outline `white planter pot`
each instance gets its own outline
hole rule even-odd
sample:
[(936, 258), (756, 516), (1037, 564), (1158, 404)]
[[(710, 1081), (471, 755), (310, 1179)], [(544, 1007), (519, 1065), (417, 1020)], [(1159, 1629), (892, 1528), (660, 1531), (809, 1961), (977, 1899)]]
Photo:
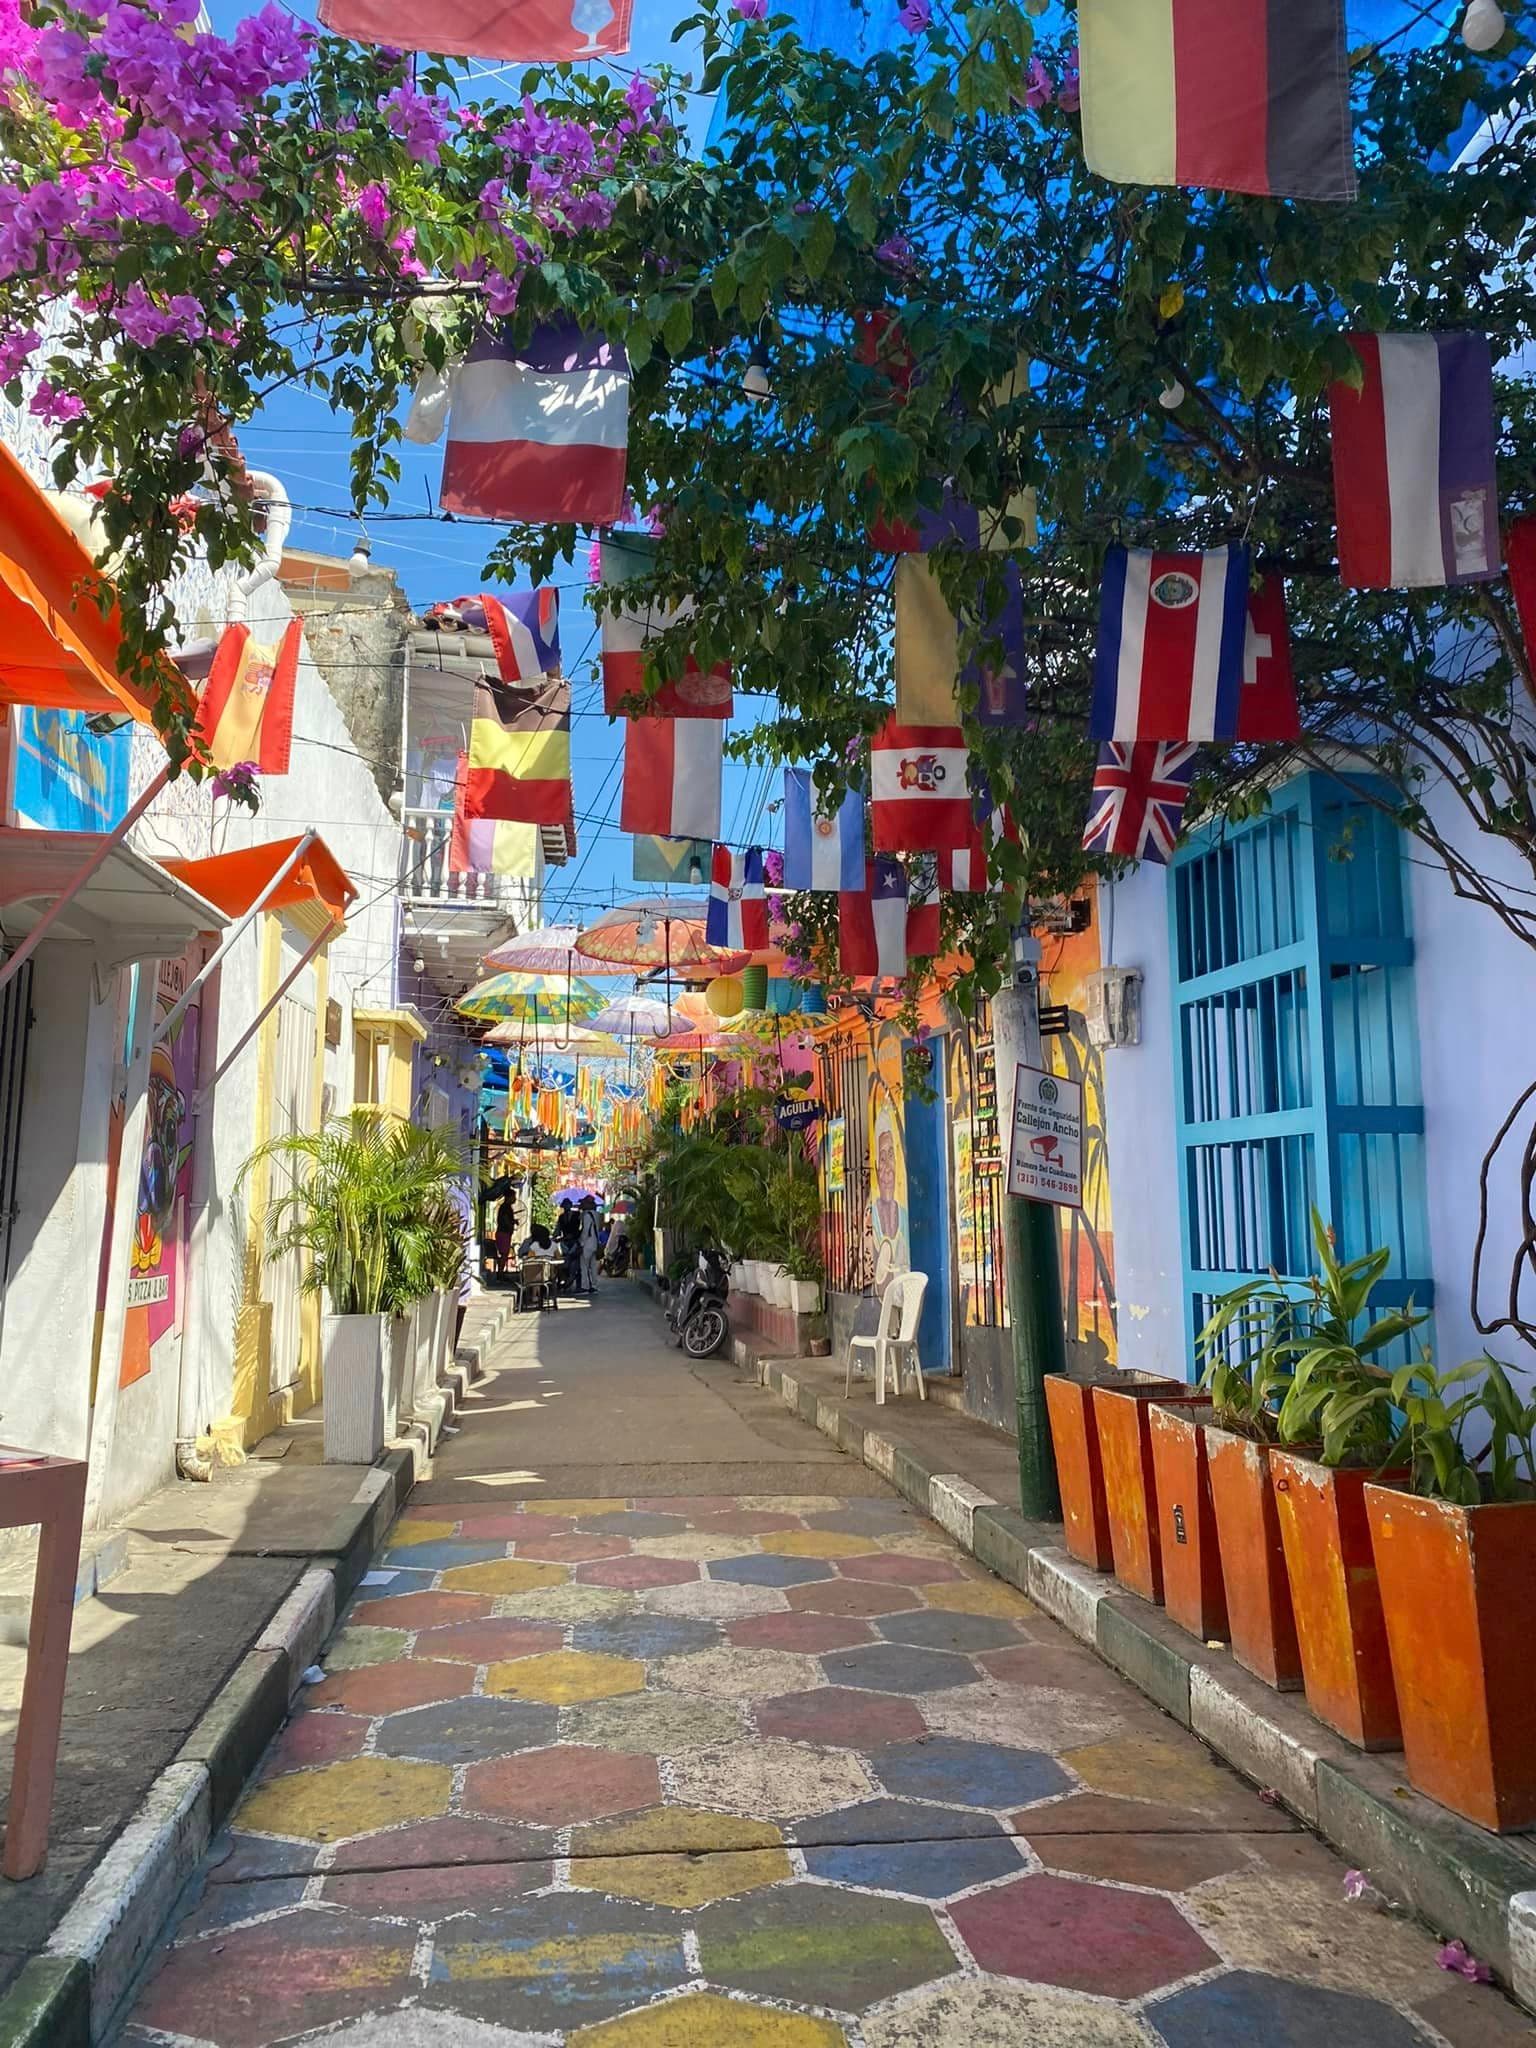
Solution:
[(391, 1318), (380, 1315), (325, 1315), (322, 1319), (323, 1391), (323, 1441), (325, 1462), (372, 1464), (394, 1428), (389, 1418), (389, 1391), (392, 1365)]
[(412, 1356), (412, 1321), (410, 1313), (393, 1315), (389, 1321), (389, 1366), (387, 1384), (385, 1421), (387, 1438), (392, 1439), (398, 1435), (402, 1411), (408, 1399)]
[(769, 1266), (766, 1270), (766, 1298), (771, 1306), (782, 1309), (790, 1306), (790, 1290), (792, 1285), (786, 1270), (781, 1266)]
[(754, 1260), (743, 1261), (746, 1279), (745, 1291), (751, 1296), (761, 1296), (765, 1290), (763, 1285), (765, 1268), (762, 1262)]
[(821, 1291), (819, 1283), (809, 1280), (791, 1279), (789, 1283), (790, 1295), (790, 1306), (796, 1314), (814, 1314), (819, 1312), (821, 1305)]
[(457, 1303), (453, 1293), (447, 1290), (438, 1290), (431, 1298), (435, 1305), (433, 1356), (433, 1382), (441, 1387), (452, 1356), (453, 1335)]
[(743, 1261), (731, 1264), (729, 1278), (729, 1291), (734, 1294), (745, 1294), (749, 1292), (747, 1267)]

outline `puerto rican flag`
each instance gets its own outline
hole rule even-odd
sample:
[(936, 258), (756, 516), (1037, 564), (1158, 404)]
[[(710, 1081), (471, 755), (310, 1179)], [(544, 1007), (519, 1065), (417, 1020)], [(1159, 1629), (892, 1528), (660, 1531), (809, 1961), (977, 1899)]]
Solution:
[(877, 852), (937, 852), (966, 843), (972, 826), (967, 749), (959, 726), (901, 726), (892, 718), (874, 736), (871, 747), (871, 817), (873, 846)]
[(1246, 637), (1249, 558), (1246, 547), (1235, 545), (1189, 556), (1115, 546), (1108, 551), (1104, 573), (1088, 736), (1101, 740), (1231, 740), (1236, 734)]
[(849, 788), (836, 812), (829, 815), (818, 809), (812, 770), (789, 767), (784, 777), (784, 888), (797, 891), (849, 892), (861, 888), (865, 872), (864, 802), (860, 792)]
[(839, 895), (838, 943), (840, 970), (853, 978), (904, 977), (908, 963), (908, 876), (902, 862), (887, 855), (878, 855), (866, 867), (863, 885), (859, 890)]
[(1348, 336), (1364, 378), (1358, 392), (1342, 381), (1331, 388), (1332, 447), (1341, 579), (1351, 588), (1408, 588), (1456, 585), (1492, 579), (1500, 570), (1491, 350), (1486, 335), (1471, 333)]
[(765, 950), (769, 944), (767, 902), (764, 886), (763, 850), (754, 847), (739, 851), (717, 844), (713, 852), (710, 893), (706, 918), (706, 938), (710, 944), (729, 951), (754, 952)]
[(1197, 749), (1193, 744), (1143, 741), (1129, 744), (1112, 742), (1102, 747), (1093, 783), (1092, 806), (1082, 842), (1088, 851), (1168, 863), (1178, 836)]
[(485, 593), (436, 602), (423, 613), (423, 624), (434, 629), (487, 634), (492, 640), (501, 681), (531, 683), (560, 673), (559, 594), (553, 586), (542, 586), (530, 592), (514, 592), (504, 600)]
[(612, 524), (621, 516), (625, 480), (629, 371), (622, 346), (567, 325), (540, 328), (524, 343), (514, 345), (502, 331), (483, 331), (446, 380), (430, 370), (421, 380), (405, 428), (407, 439), (430, 442), (441, 435), (446, 413), (447, 443), (440, 492), (442, 507), (451, 513), (525, 523)]
[(620, 825), (625, 832), (663, 838), (715, 840), (720, 831), (724, 721), (713, 718), (673, 718), (649, 716), (626, 721)]

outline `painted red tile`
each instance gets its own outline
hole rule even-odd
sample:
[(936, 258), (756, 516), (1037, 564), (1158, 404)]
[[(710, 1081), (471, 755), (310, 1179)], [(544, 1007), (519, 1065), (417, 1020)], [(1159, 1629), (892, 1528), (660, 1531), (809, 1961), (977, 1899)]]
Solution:
[(957, 1580), (964, 1576), (955, 1566), (940, 1560), (896, 1554), (876, 1554), (834, 1560), (840, 1573), (849, 1579), (909, 1587)]
[(757, 1704), (753, 1715), (763, 1737), (861, 1749), (921, 1737), (928, 1731), (916, 1702), (893, 1696), (872, 1695), (862, 1690), (827, 1686)]
[(1045, 1875), (1034, 1875), (955, 1903), (950, 1912), (977, 1965), (984, 1971), (1119, 1999), (1131, 1999), (1215, 1965), (1219, 1960), (1167, 1898)]
[(333, 1674), (307, 1692), (307, 1704), (316, 1707), (335, 1706), (372, 1717), (467, 1694), (473, 1690), (475, 1672), (471, 1663), (404, 1660)]
[(267, 1777), (352, 1758), (361, 1753), (369, 1727), (368, 1717), (336, 1713), (319, 1713), (300, 1710), (280, 1733), (262, 1774)]
[(371, 1626), (385, 1626), (419, 1630), (488, 1617), (494, 1611), (491, 1598), (466, 1593), (425, 1591), (391, 1596), (367, 1603), (352, 1616), (355, 1621)]
[(1092, 1651), (1059, 1641), (1054, 1643), (1030, 1641), (978, 1654), (977, 1661), (990, 1676), (1010, 1685), (1041, 1686), (1067, 1691), (1091, 1691), (1105, 1667)]
[(385, 1872), (396, 1869), (443, 1865), (485, 1865), (536, 1860), (550, 1849), (550, 1837), (537, 1831), (494, 1820), (449, 1816), (417, 1822), (394, 1831), (351, 1840), (336, 1846), (330, 1865), (337, 1872)]
[(844, 1579), (833, 1579), (788, 1589), (786, 1596), (789, 1605), (799, 1612), (870, 1617), (909, 1609), (921, 1604), (913, 1593), (903, 1589)]
[(578, 1583), (618, 1589), (641, 1589), (682, 1584), (699, 1579), (700, 1573), (697, 1562), (642, 1556), (616, 1559), (577, 1566), (575, 1577)]
[(411, 1929), (315, 1909), (303, 1909), (243, 1928), (228, 1929), (170, 1950), (134, 2011), (136, 2024), (218, 2044), (216, 2048), (267, 2048), (274, 2041), (397, 2006), (413, 1988)]
[(479, 1665), (561, 1649), (565, 1635), (560, 1624), (534, 1622), (512, 1617), (494, 1617), (484, 1620), (431, 1629), (418, 1636), (414, 1652), (414, 1659), (443, 1659)]
[(867, 1621), (853, 1616), (799, 1613), (773, 1613), (743, 1618), (728, 1624), (724, 1633), (729, 1641), (741, 1647), (765, 1647), (813, 1654), (854, 1647), (874, 1640), (874, 1632)]
[(467, 1541), (518, 1541), (523, 1539), (570, 1533), (575, 1527), (574, 1518), (524, 1512), (513, 1509), (499, 1510), (482, 1509), (474, 1512), (465, 1511), (460, 1536)]
[(479, 1811), (556, 1828), (660, 1804), (661, 1795), (657, 1760), (648, 1756), (605, 1752), (583, 1747), (557, 1746), (471, 1766), (466, 1775), (465, 1804)]
[(579, 1563), (627, 1556), (630, 1550), (630, 1541), (620, 1537), (596, 1535), (569, 1534), (519, 1539), (515, 1545), (515, 1556), (522, 1560)]

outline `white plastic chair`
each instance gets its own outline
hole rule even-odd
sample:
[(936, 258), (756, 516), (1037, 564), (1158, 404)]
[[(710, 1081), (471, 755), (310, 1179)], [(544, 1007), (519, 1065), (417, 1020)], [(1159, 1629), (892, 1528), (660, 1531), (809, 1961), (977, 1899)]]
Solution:
[(876, 1403), (884, 1404), (887, 1369), (893, 1394), (899, 1397), (901, 1390), (900, 1372), (903, 1361), (908, 1360), (915, 1375), (920, 1400), (927, 1397), (916, 1338), (929, 1276), (919, 1272), (909, 1272), (892, 1277), (886, 1288), (876, 1332), (851, 1338), (848, 1348), (845, 1394), (851, 1394), (855, 1351), (869, 1351), (873, 1360)]

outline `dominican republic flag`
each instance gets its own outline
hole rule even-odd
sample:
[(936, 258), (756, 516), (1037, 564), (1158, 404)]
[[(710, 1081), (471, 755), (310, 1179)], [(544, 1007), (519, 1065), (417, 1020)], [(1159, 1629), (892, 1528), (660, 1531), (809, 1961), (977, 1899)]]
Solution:
[(710, 893), (706, 919), (706, 936), (708, 943), (726, 950), (756, 952), (767, 948), (769, 941), (762, 849), (754, 847), (738, 852), (727, 846), (716, 845), (713, 852)]
[(1177, 840), (1197, 749), (1191, 744), (1142, 741), (1130, 744), (1112, 743), (1102, 747), (1094, 779), (1091, 810), (1082, 843), (1087, 851), (1127, 856), (1167, 864)]
[(320, 0), (319, 17), (325, 28), (355, 40), (417, 51), (429, 42), (433, 53), (519, 64), (571, 61), (624, 54), (630, 47), (632, 0), (517, 0), (482, 5), (480, 0), (453, 0), (434, 8), (429, 19), (398, 0)]
[(1300, 737), (1300, 719), (1291, 655), (1284, 585), (1278, 573), (1271, 570), (1250, 583), (1242, 688), (1240, 693), (1236, 738), (1247, 743), (1293, 741)]
[(1319, 200), (1351, 200), (1356, 194), (1343, 0), (1080, 0), (1078, 13), (1083, 141), (1088, 168), (1110, 181), (1129, 184), (1199, 186), (1253, 194)]
[(860, 793), (849, 788), (835, 814), (825, 814), (817, 807), (812, 770), (792, 767), (784, 772), (784, 888), (797, 891), (848, 892), (861, 888), (865, 871), (864, 799)]
[(1500, 573), (1491, 351), (1486, 336), (1470, 333), (1348, 336), (1364, 373), (1361, 390), (1336, 382), (1330, 393), (1334, 477), (1341, 581), (1350, 588), (1444, 587), (1491, 579)]
[(626, 721), (620, 825), (623, 831), (663, 838), (716, 840), (720, 829), (724, 721), (716, 718), (673, 718), (649, 716)]
[(1510, 584), (1528, 660), (1536, 663), (1536, 516), (1524, 516), (1512, 522), (1506, 534), (1506, 552)]
[(459, 807), (467, 820), (496, 820), (569, 826), (573, 821), (570, 730), (571, 696), (569, 682), (557, 679), (536, 690), (487, 680), (476, 684), (465, 774), (459, 792)]
[[(656, 542), (648, 535), (627, 535), (603, 540), (601, 549), (603, 585), (611, 594), (601, 620), (604, 710), (611, 715), (622, 715), (626, 700), (646, 695), (646, 643), (690, 617), (696, 608), (691, 597), (674, 606), (624, 601), (624, 587), (654, 573)], [(651, 700), (654, 716), (727, 719), (733, 712), (732, 673), (727, 662), (703, 669), (689, 652), (682, 676), (662, 684)]]
[(968, 757), (961, 730), (958, 726), (907, 727), (892, 719), (875, 734), (871, 748), (871, 818), (873, 846), (877, 852), (937, 851), (965, 843), (971, 824)]
[(1100, 740), (1231, 740), (1236, 734), (1246, 637), (1249, 558), (1246, 547), (1234, 545), (1191, 556), (1117, 547), (1109, 548), (1104, 573), (1088, 736)]
[(867, 865), (861, 888), (840, 894), (838, 928), (839, 965), (841, 972), (855, 978), (904, 977), (908, 960), (908, 879), (903, 863), (887, 855), (878, 855)]
[(289, 772), (298, 662), (302, 638), (301, 622), (293, 618), (276, 646), (256, 642), (243, 622), (226, 627), (219, 641), (200, 700), (197, 728), (213, 767), (223, 770), (250, 761), (264, 775), (281, 775)]
[(447, 440), (440, 494), (445, 511), (522, 523), (611, 524), (620, 517), (624, 497), (629, 372), (622, 346), (566, 324), (538, 329), (526, 342), (514, 344), (503, 330), (484, 330), (471, 345), (466, 358), (444, 378), (429, 370), (420, 381), (404, 431), (410, 440), (428, 442), (440, 438), (446, 413)]

